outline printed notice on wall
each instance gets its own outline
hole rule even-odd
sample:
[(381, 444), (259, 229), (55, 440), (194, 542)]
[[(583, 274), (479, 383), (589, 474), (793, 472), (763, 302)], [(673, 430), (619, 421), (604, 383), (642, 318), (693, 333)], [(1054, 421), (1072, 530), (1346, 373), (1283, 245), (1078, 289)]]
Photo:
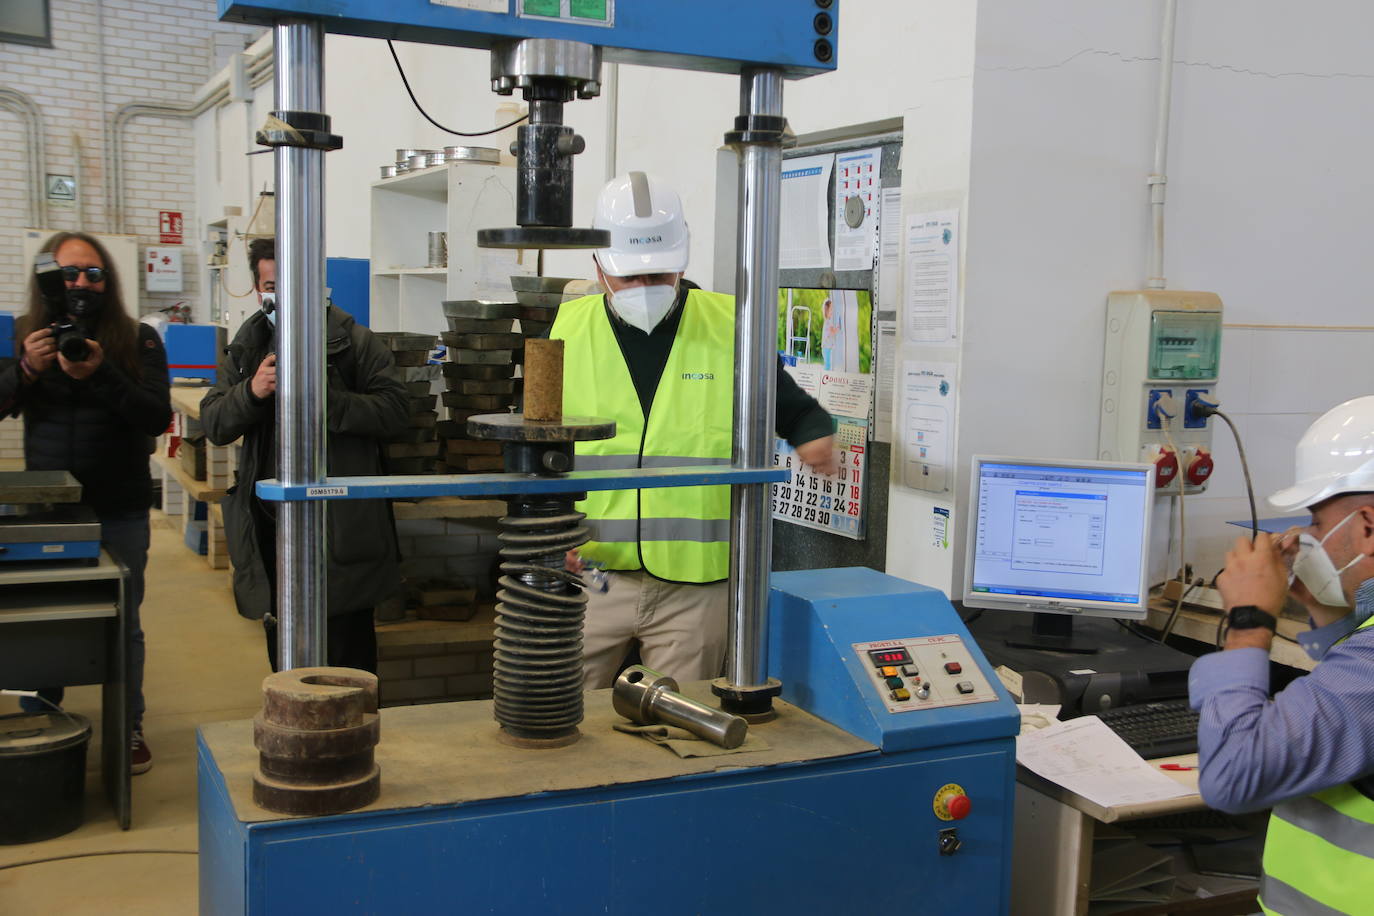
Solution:
[(867, 150), (840, 153), (835, 156), (835, 188), (834, 193), (835, 237), (834, 270), (872, 270), (877, 247), (881, 188), (881, 147)]
[(779, 269), (829, 268), (831, 264), (829, 240), (828, 188), (834, 161), (834, 154), (787, 159), (783, 162), (781, 178), (781, 219)]
[(947, 342), (955, 336), (955, 323), (958, 297), (959, 245), (958, 226), (959, 210), (943, 210), (913, 214), (908, 218), (906, 241), (906, 269), (904, 299), (906, 340), (914, 342)]
[(944, 493), (950, 489), (950, 462), (956, 401), (955, 382), (956, 364), (909, 360), (904, 362), (900, 386), (899, 429), (903, 484), (913, 489)]

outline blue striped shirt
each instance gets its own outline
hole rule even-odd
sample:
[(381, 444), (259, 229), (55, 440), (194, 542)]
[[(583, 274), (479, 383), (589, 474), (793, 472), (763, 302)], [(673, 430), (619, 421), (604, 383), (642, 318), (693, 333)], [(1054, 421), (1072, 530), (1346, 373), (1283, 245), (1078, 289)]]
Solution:
[(1374, 626), (1351, 632), (1374, 611), (1374, 579), (1364, 581), (1357, 593), (1354, 613), (1302, 636), (1301, 643), (1319, 662), (1314, 671), (1296, 680), (1269, 700), (1269, 654), (1257, 648), (1236, 649), (1202, 656), (1191, 667), (1189, 682), (1191, 706), (1199, 711), (1199, 788), (1204, 801), (1211, 807), (1230, 812), (1262, 810), (1284, 800), (1308, 795), (1374, 773)]

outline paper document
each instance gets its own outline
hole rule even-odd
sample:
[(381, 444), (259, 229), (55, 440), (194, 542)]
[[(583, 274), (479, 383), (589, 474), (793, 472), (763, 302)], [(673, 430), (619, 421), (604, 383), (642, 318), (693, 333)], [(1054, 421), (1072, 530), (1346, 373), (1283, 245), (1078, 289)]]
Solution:
[(872, 270), (877, 246), (881, 201), (881, 147), (867, 150), (846, 152), (836, 155), (834, 200), (835, 228), (834, 270)]
[(830, 268), (828, 189), (834, 162), (834, 154), (793, 158), (783, 162), (781, 178), (781, 219), (779, 269)]
[(956, 336), (955, 321), (958, 304), (959, 250), (959, 210), (945, 210), (913, 214), (908, 219), (906, 243), (906, 287), (905, 291), (906, 333), (908, 341), (944, 343)]
[(1017, 737), (1017, 762), (1039, 775), (1103, 807), (1139, 804), (1165, 800), (1194, 794), (1193, 790), (1156, 771), (1096, 716), (1083, 716)]

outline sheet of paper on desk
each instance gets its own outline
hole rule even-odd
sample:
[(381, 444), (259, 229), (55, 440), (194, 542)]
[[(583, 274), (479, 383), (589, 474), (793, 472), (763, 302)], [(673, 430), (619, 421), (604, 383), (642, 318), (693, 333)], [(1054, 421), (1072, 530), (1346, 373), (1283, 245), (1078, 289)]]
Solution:
[(1096, 716), (1083, 716), (1017, 737), (1017, 762), (1039, 775), (1104, 807), (1159, 801), (1192, 794), (1192, 790), (1157, 772)]

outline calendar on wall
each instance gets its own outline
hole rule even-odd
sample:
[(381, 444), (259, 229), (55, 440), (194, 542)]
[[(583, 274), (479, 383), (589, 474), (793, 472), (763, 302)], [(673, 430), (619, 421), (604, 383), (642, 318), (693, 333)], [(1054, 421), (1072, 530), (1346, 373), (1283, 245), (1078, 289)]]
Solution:
[(867, 439), (866, 424), (860, 427), (842, 420), (837, 423), (836, 441), (840, 452), (839, 469), (837, 475), (821, 475), (800, 462), (791, 446), (785, 440), (777, 439), (773, 464), (787, 467), (792, 474), (787, 481), (773, 484), (772, 507), (774, 518), (806, 527), (814, 528), (859, 540), (865, 535), (863, 506), (867, 468)]
[(817, 399), (835, 421), (835, 439), (840, 455), (839, 473), (823, 476), (801, 463), (787, 441), (776, 440), (774, 465), (788, 467), (792, 476), (788, 481), (773, 485), (773, 518), (859, 540), (864, 538), (864, 505), (874, 391), (872, 317), (872, 297), (867, 290), (844, 290), (783, 288), (779, 290), (778, 319), (778, 346), (785, 368), (802, 389)]

